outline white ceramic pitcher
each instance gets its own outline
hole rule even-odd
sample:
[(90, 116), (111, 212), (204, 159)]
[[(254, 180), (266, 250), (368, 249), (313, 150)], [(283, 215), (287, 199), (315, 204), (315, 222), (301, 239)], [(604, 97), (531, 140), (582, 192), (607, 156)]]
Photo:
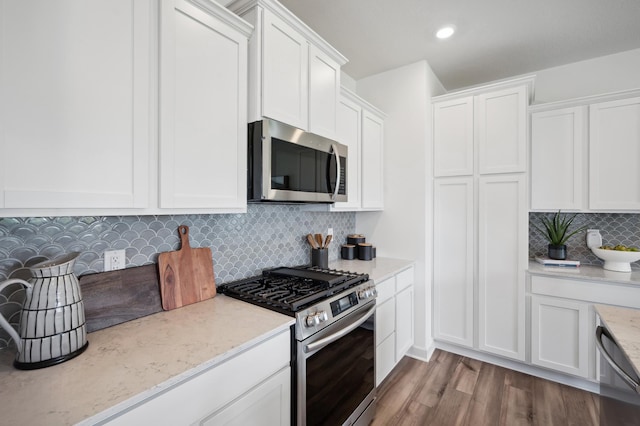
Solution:
[(79, 252), (73, 252), (49, 261), (42, 262), (29, 267), (32, 277), (28, 282), (20, 279), (11, 279), (0, 283), (0, 291), (9, 285), (19, 283), (26, 287), (26, 296), (20, 317), (19, 334), (1, 314), (0, 317), (0, 326), (7, 331), (14, 340), (18, 349), (14, 364), (15, 368), (28, 370), (51, 366), (73, 358), (83, 352), (88, 346), (86, 331), (84, 305), (82, 298), (78, 279), (73, 272), (73, 267)]

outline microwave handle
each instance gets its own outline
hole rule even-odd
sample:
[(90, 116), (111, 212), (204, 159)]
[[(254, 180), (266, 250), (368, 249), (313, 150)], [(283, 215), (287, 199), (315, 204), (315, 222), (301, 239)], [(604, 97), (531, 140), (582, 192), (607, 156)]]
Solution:
[(341, 171), (340, 158), (336, 144), (332, 144), (331, 146), (336, 160), (336, 180), (335, 189), (333, 193), (331, 198), (335, 200), (336, 196), (338, 195), (339, 187), (340, 187)]

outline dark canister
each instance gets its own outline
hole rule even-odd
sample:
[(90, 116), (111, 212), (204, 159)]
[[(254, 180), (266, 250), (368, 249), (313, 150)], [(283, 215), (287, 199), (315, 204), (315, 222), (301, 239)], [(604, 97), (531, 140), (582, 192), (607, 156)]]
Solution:
[(364, 235), (360, 234), (350, 234), (348, 235), (347, 236), (347, 244), (356, 246), (355, 247), (354, 259), (355, 258), (359, 258), (358, 249), (358, 244), (363, 243), (365, 243), (366, 239)]
[(369, 243), (362, 243), (358, 244), (358, 259), (362, 260), (369, 261), (373, 259), (373, 246)]
[(343, 244), (341, 247), (341, 258), (347, 260), (351, 260), (355, 259), (356, 246), (352, 244)]

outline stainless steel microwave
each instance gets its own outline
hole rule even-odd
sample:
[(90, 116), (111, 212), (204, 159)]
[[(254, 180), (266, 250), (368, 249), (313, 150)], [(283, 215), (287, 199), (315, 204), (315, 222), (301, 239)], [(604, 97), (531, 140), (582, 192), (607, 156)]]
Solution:
[(274, 202), (285, 202), (330, 203), (347, 201), (347, 167), (348, 147), (333, 140), (269, 119), (249, 123), (248, 140), (248, 201), (253, 202), (269, 201)]

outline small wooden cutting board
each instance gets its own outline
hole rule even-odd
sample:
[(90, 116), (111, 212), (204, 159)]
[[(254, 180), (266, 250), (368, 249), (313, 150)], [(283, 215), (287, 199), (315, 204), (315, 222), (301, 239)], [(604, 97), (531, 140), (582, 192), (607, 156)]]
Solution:
[(189, 226), (182, 225), (177, 228), (181, 241), (181, 247), (178, 251), (159, 253), (158, 261), (162, 306), (164, 310), (170, 310), (211, 298), (216, 295), (211, 249), (207, 247), (192, 249), (189, 242)]

